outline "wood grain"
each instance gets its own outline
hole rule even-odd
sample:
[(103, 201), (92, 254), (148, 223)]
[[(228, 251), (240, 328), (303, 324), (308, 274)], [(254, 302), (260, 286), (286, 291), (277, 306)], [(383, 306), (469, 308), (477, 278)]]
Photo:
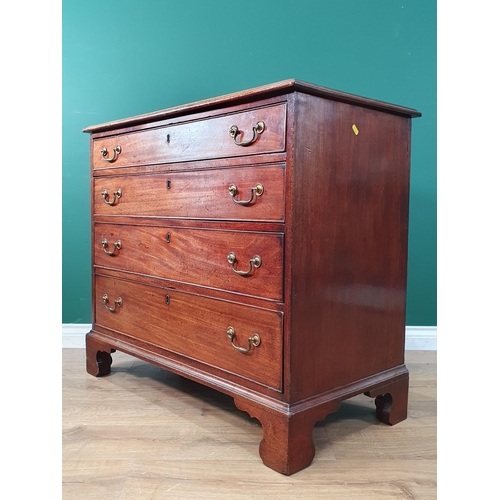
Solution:
[[(282, 313), (264, 310), (157, 287), (148, 286), (120, 279), (96, 276), (96, 327), (103, 327), (186, 356), (188, 360), (193, 358), (205, 363), (208, 371), (213, 366), (255, 381), (265, 386), (281, 390), (282, 384)], [(235, 333), (234, 344), (243, 348), (248, 348), (248, 339), (256, 334), (260, 336), (261, 342), (257, 347), (252, 346), (248, 353), (242, 353), (232, 347), (231, 342), (226, 333), (229, 326), (233, 326)], [(102, 299), (106, 293), (109, 297), (108, 307), (115, 307), (115, 312), (109, 312)], [(118, 298), (122, 298), (122, 306), (115, 306), (114, 301)]]
[[(123, 176), (96, 178), (94, 189), (94, 211), (95, 215), (128, 216), (149, 216), (175, 218), (185, 218), (259, 221), (282, 221), (284, 217), (283, 186), (284, 182), (284, 166), (274, 166), (265, 167), (252, 167), (181, 172), (160, 175), (130, 176)], [(106, 204), (102, 195), (104, 190), (110, 193), (109, 198), (113, 200), (113, 192), (120, 189), (123, 193), (114, 206)], [(228, 189), (232, 185), (236, 185), (238, 192), (234, 199), (241, 201), (253, 200), (247, 205), (239, 205), (233, 201)], [(263, 195), (252, 197), (252, 190), (258, 183), (264, 187)]]
[[(252, 295), (280, 301), (283, 293), (283, 235), (253, 232), (219, 231), (132, 225), (119, 225), (95, 224), (94, 259), (97, 267), (125, 270), (130, 273), (142, 274)], [(121, 241), (121, 248), (112, 256), (105, 253), (102, 244), (103, 239), (109, 240), (108, 251), (113, 250), (116, 242)], [(227, 258), (233, 252), (237, 259), (233, 266), (236, 271), (246, 272), (251, 271), (247, 276), (241, 276), (234, 272)], [(261, 257), (261, 265), (257, 268), (250, 266), (250, 260), (255, 256)]]
[[(258, 450), (265, 465), (283, 474), (295, 474), (311, 464), (316, 454), (315, 424), (338, 410), (341, 402), (364, 393), (375, 400), (377, 419), (388, 424), (402, 423), (407, 416), (408, 372), (404, 364), (404, 350), (410, 142), (411, 118), (419, 115), (417, 111), (292, 81), (223, 98), (86, 129), (91, 135), (93, 283), (93, 327), (87, 338), (87, 371), (100, 377), (109, 373), (114, 348), (232, 396), (237, 406), (260, 421), (264, 433)], [(258, 182), (264, 185), (264, 195), (243, 208), (233, 202), (246, 199)], [(114, 256), (104, 254), (102, 244), (105, 238), (110, 245), (121, 242)], [(274, 308), (252, 308), (256, 300), (273, 302)], [(258, 120), (266, 124), (262, 135), (252, 134)], [(257, 333), (263, 344), (251, 348), (248, 340)], [(230, 325), (236, 332), (233, 347), (225, 332)], [(238, 126), (237, 138), (228, 134), (232, 125)], [(249, 346), (249, 352), (243, 355), (233, 348)], [(105, 162), (115, 147), (117, 157)], [(101, 151), (104, 146), (110, 154), (103, 159)], [(231, 200), (229, 184), (236, 186)]]
[(361, 395), (341, 403), (340, 410), (312, 428), (316, 451), (312, 466), (289, 477), (278, 474), (261, 463), (258, 452), (263, 430), (259, 423), (234, 407), (232, 398), (119, 352), (113, 355), (113, 375), (96, 379), (85, 372), (85, 351), (81, 349), (62, 349), (62, 492), (65, 499), (111, 498), (123, 500), (172, 498), (185, 500), (210, 499), (290, 499), (433, 500), (437, 498), (436, 487), (436, 352), (406, 352), (406, 364), (410, 372), (408, 419), (391, 428), (376, 420), (373, 400)]
[[(293, 186), (293, 202), (285, 234), (291, 239), (288, 263), (285, 267), (290, 287), (290, 362), (289, 369), (291, 401), (297, 401), (403, 363), (405, 323), (409, 173), (409, 119), (394, 115), (297, 93), (295, 104), (294, 140), (295, 144), (293, 169), (287, 171)], [(353, 133), (352, 124), (357, 124), (359, 135)], [(314, 359), (315, 363), (304, 363), (304, 359)], [(315, 331), (314, 342), (309, 334)]]
[(92, 133), (100, 133), (120, 127), (129, 127), (139, 124), (156, 122), (186, 114), (206, 112), (215, 108), (226, 108), (236, 104), (242, 106), (256, 99), (263, 99), (272, 100), (268, 96), (278, 96), (296, 91), (316, 96), (348, 103), (358, 106), (374, 109), (409, 117), (418, 117), (422, 114), (414, 109), (355, 95), (294, 79), (290, 79), (221, 96), (182, 105), (133, 117), (113, 121), (102, 124), (87, 127), (82, 131)]
[[(213, 158), (240, 156), (283, 151), (285, 146), (285, 131), (286, 103), (271, 107), (259, 108), (229, 115), (215, 116), (207, 120), (198, 120), (142, 131), (96, 139), (93, 142), (93, 155), (94, 169), (166, 163)], [(239, 132), (235, 138), (236, 142), (248, 142), (254, 137), (253, 128), (259, 121), (264, 121), (265, 125), (264, 131), (256, 136), (255, 141), (248, 146), (241, 146), (235, 143), (229, 132), (232, 125), (237, 126)], [(120, 146), (121, 151), (113, 162), (105, 161), (113, 158), (115, 146)], [(103, 147), (109, 152), (105, 157), (101, 153)]]

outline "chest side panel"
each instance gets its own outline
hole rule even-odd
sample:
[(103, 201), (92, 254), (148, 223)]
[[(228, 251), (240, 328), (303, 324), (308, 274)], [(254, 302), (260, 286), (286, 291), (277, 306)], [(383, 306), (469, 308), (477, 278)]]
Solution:
[(297, 400), (330, 390), (404, 363), (404, 356), (408, 215), (410, 119), (395, 115), (305, 95), (298, 94), (295, 106), (295, 149), (293, 169), (293, 204), (290, 228), (292, 232), (292, 254), (287, 262), (291, 267), (291, 307), (290, 354), (291, 398)]

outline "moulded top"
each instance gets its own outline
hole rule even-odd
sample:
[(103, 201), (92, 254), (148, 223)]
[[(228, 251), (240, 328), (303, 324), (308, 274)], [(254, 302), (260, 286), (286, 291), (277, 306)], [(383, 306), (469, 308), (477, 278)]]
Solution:
[(257, 98), (261, 99), (289, 93), (296, 91), (351, 104), (409, 117), (420, 117), (421, 113), (416, 110), (339, 91), (293, 79), (282, 81), (242, 91), (165, 109), (158, 111), (96, 125), (85, 128), (83, 132), (93, 133), (157, 121), (185, 114), (213, 109), (221, 106), (252, 101)]

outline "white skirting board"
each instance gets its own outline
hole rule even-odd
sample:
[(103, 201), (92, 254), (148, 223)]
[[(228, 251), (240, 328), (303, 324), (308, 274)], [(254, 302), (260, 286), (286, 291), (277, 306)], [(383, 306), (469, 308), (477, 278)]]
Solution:
[[(405, 346), (406, 350), (437, 350), (437, 326), (406, 326), (406, 342)], [(62, 324), (62, 348), (85, 348), (85, 335), (91, 330), (92, 324)]]
[(62, 348), (85, 348), (85, 335), (90, 332), (93, 324), (62, 324)]

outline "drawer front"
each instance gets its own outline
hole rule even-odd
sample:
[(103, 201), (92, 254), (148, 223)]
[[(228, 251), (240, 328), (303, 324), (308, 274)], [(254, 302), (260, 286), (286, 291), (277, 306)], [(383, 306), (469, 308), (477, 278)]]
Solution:
[(267, 167), (248, 167), (133, 176), (102, 177), (94, 179), (94, 213), (100, 215), (127, 215), (219, 219), (282, 221), (284, 217), (284, 167), (275, 165)]
[[(278, 105), (259, 108), (237, 113), (167, 126), (97, 139), (93, 140), (93, 164), (96, 169), (104, 168), (134, 166), (218, 158), (276, 152), (281, 152), (285, 150), (286, 103)], [(262, 133), (253, 130), (260, 121), (264, 123)], [(238, 127), (234, 138), (230, 134), (231, 127)]]
[[(276, 300), (282, 300), (283, 292), (283, 235), (274, 233), (261, 233), (196, 229), (104, 224), (96, 223), (95, 227), (94, 246), (94, 262), (96, 266), (153, 276)], [(232, 264), (228, 258), (230, 254), (234, 255), (235, 260)], [(253, 259), (257, 256), (261, 261)]]
[[(102, 326), (150, 343), (275, 389), (282, 390), (282, 317), (281, 313), (163, 289), (102, 276), (96, 276), (95, 287), (95, 323)], [(257, 334), (260, 342), (257, 346), (247, 340)], [(233, 328), (234, 335), (232, 342), (227, 333), (229, 326)], [(249, 351), (245, 353), (239, 352), (230, 343)]]

